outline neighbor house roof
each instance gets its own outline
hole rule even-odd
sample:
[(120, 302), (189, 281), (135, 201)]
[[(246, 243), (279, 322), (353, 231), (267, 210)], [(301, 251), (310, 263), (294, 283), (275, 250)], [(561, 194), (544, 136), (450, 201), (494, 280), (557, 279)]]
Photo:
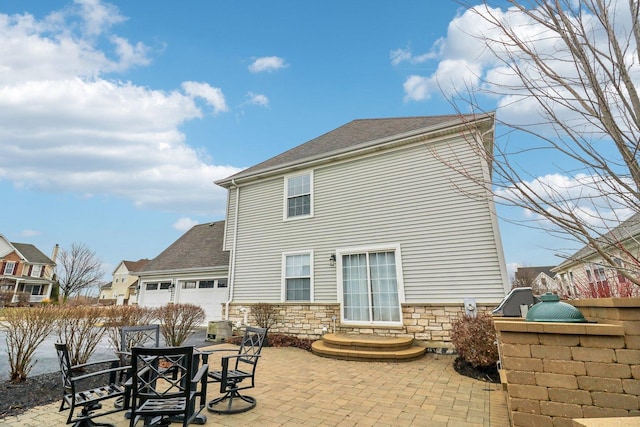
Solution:
[(198, 269), (216, 267), (227, 267), (229, 263), (229, 252), (222, 250), (224, 234), (224, 220), (210, 223), (198, 225), (193, 227), (156, 257), (148, 262), (141, 270), (137, 271), (139, 274), (158, 271)]
[(332, 156), (383, 144), (394, 138), (408, 137), (430, 131), (458, 125), (469, 122), (493, 118), (493, 113), (477, 115), (464, 115), (456, 114), (450, 115), (415, 117), (367, 119), (354, 120), (338, 128), (238, 173), (222, 180), (216, 181), (216, 184), (223, 186), (231, 184), (233, 180), (241, 179)]
[(518, 267), (515, 274), (516, 278), (520, 276), (525, 275), (530, 272), (534, 273), (532, 277), (537, 277), (541, 273), (543, 273), (550, 277), (555, 276), (551, 269), (555, 266), (541, 266), (537, 267)]
[[(602, 244), (606, 246), (625, 241), (640, 235), (640, 213), (636, 213), (615, 228), (598, 239), (597, 240)], [(553, 271), (559, 271), (573, 264), (583, 262), (583, 261), (596, 253), (594, 249), (588, 245), (585, 245), (566, 260), (553, 269)]]
[(128, 261), (124, 260), (123, 262), (129, 272), (135, 272), (144, 269), (144, 267), (148, 264), (150, 260), (145, 258), (146, 259), (141, 259), (137, 261)]
[(29, 263), (48, 264), (55, 265), (54, 261), (53, 261), (33, 245), (32, 244), (18, 243), (11, 242), (11, 244)]

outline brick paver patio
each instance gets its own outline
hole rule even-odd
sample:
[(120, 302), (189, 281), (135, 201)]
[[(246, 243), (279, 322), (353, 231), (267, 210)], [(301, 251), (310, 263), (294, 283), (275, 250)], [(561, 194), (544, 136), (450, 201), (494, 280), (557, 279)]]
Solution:
[[(230, 415), (219, 415), (203, 411), (207, 418), (206, 426), (233, 426), (256, 425), (261, 427), (298, 425), (313, 426), (476, 426), (509, 427), (505, 401), (500, 385), (475, 380), (457, 374), (451, 365), (456, 356), (428, 354), (419, 360), (404, 363), (342, 361), (319, 357), (303, 350), (292, 348), (264, 348), (256, 375), (256, 387), (245, 393), (257, 398), (258, 405), (249, 412)], [(65, 424), (67, 411), (58, 412), (59, 402), (31, 409), (22, 415), (0, 419), (1, 426), (60, 426)], [(101, 422), (113, 422), (117, 427), (129, 425), (121, 412), (95, 420)], [(218, 397), (217, 384), (209, 384), (208, 398)], [(219, 368), (219, 355), (210, 359), (211, 368)]]

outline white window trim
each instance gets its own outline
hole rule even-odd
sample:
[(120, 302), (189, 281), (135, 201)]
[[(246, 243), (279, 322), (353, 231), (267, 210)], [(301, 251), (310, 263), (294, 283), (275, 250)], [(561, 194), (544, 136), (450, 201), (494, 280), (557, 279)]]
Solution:
[[(29, 276), (34, 277), (40, 277), (43, 267), (42, 265), (32, 265), (31, 275)], [(37, 268), (37, 274), (33, 274), (36, 270)]]
[[(281, 302), (290, 302), (294, 303), (298, 302), (302, 303), (309, 302), (314, 302), (314, 250), (300, 250), (298, 251), (290, 251), (282, 253), (281, 276)], [(286, 260), (287, 256), (292, 256), (294, 255), (309, 255), (310, 263), (310, 297), (309, 301), (286, 301)]]
[[(402, 306), (405, 302), (405, 296), (402, 261), (401, 248), (400, 244), (379, 244), (377, 245), (365, 246), (341, 248), (336, 249), (336, 271), (338, 299), (340, 306), (340, 314), (341, 324), (352, 326), (378, 326), (382, 327), (391, 326), (403, 326)], [(342, 278), (342, 255), (357, 254), (367, 252), (380, 252), (382, 251), (394, 251), (395, 255), (396, 273), (397, 287), (400, 316), (400, 321), (396, 322), (389, 322), (371, 321), (367, 322), (361, 321), (350, 321), (344, 319), (344, 286)]]
[[(314, 217), (314, 170), (308, 170), (307, 171), (299, 172), (293, 174), (289, 174), (284, 176), (283, 200), (283, 221), (293, 221), (297, 220), (310, 218)], [(309, 175), (310, 179), (310, 213), (307, 215), (302, 215), (290, 217), (288, 215), (288, 180), (292, 178), (298, 177), (305, 175)]]
[[(14, 261), (6, 261), (6, 263), (2, 272), (3, 275), (14, 275), (14, 273), (16, 269), (16, 262)], [(11, 269), (10, 270), (8, 269), (9, 265), (11, 265)]]

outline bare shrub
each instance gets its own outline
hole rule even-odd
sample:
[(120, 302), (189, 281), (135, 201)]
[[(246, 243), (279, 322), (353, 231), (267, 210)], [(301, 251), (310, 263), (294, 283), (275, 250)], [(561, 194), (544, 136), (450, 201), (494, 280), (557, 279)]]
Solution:
[[(270, 347), (290, 347), (299, 348), (307, 351), (311, 351), (311, 345), (315, 340), (307, 338), (300, 338), (296, 336), (283, 334), (269, 334), (268, 339), (264, 345)], [(233, 336), (225, 339), (225, 343), (240, 345), (244, 336)]]
[(101, 326), (103, 319), (104, 310), (100, 307), (84, 306), (64, 306), (60, 311), (60, 317), (57, 323), (57, 331), (60, 342), (68, 344), (69, 350), (70, 363), (74, 365), (87, 363), (107, 329)]
[(16, 294), (17, 300), (16, 305), (19, 307), (28, 307), (30, 304), (30, 297), (31, 297), (30, 293), (26, 292), (17, 292)]
[(204, 310), (200, 307), (193, 304), (168, 304), (154, 309), (154, 316), (160, 323), (160, 331), (167, 346), (179, 346), (183, 344), (190, 335), (192, 335), (197, 327), (204, 323), (206, 316)]
[(120, 350), (121, 330), (122, 326), (133, 326), (150, 324), (154, 319), (154, 311), (150, 308), (142, 307), (135, 305), (127, 305), (125, 306), (110, 306), (103, 309), (104, 321), (104, 325), (109, 344), (116, 350)]
[(258, 303), (251, 306), (251, 316), (258, 326), (262, 328), (268, 329), (272, 326), (277, 322), (277, 314), (276, 306), (272, 304), (266, 303)]
[(0, 307), (5, 307), (9, 306), (12, 300), (13, 296), (13, 292), (7, 291), (0, 291)]
[(454, 321), (452, 325), (451, 338), (454, 345), (460, 357), (470, 364), (475, 367), (482, 367), (495, 366), (499, 359), (495, 330), (491, 316), (487, 314), (479, 314), (477, 317), (465, 316)]
[(10, 382), (17, 383), (25, 381), (34, 364), (33, 357), (36, 349), (53, 330), (59, 311), (51, 307), (42, 306), (31, 308), (5, 308), (0, 312), (4, 320), (5, 339), (10, 368)]

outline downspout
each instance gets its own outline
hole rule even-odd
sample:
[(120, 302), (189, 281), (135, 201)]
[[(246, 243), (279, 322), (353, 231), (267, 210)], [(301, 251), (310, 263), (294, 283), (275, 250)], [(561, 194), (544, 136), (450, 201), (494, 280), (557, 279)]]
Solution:
[(235, 270), (235, 265), (237, 242), (238, 224), (239, 202), (239, 194), (240, 192), (239, 187), (236, 183), (234, 178), (231, 182), (235, 187), (236, 191), (235, 206), (234, 219), (233, 242), (231, 253), (231, 261), (229, 279), (229, 297), (225, 304), (225, 320), (229, 320), (229, 306), (233, 299), (234, 288)]

